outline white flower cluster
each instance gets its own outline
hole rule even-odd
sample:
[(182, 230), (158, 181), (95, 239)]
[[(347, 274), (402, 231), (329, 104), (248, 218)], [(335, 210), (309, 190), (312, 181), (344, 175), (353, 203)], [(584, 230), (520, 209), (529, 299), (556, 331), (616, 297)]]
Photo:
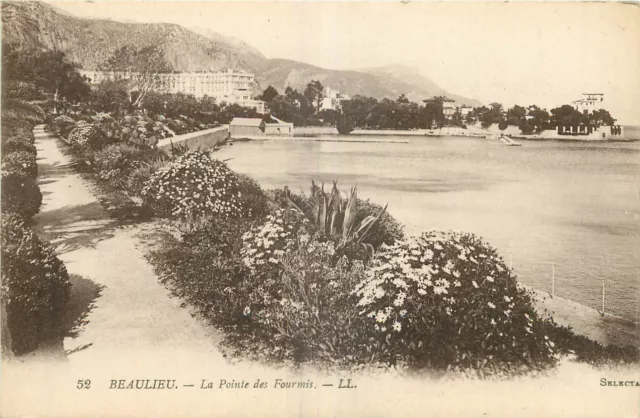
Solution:
[(156, 171), (142, 189), (142, 196), (159, 204), (167, 206), (172, 216), (177, 217), (188, 218), (206, 214), (213, 214), (225, 216), (235, 216), (241, 213), (240, 195), (237, 180), (234, 174), (223, 162), (210, 158), (208, 154), (200, 151), (191, 151), (169, 164)]
[(80, 145), (88, 145), (92, 135), (96, 135), (95, 129), (96, 129), (93, 125), (85, 123), (78, 123), (76, 128), (71, 131), (68, 137), (69, 142)]
[[(495, 266), (491, 271), (492, 276), (504, 271), (495, 255), (483, 252), (482, 247), (463, 243), (463, 235), (459, 233), (434, 231), (404, 242), (398, 242), (391, 246), (383, 245), (367, 271), (366, 278), (356, 286), (353, 293), (360, 298), (358, 304), (364, 314), (376, 322), (375, 328), (385, 332), (388, 325), (395, 331), (401, 331), (403, 321), (407, 321), (412, 312), (407, 312), (407, 300), (440, 304), (447, 315), (451, 315), (455, 312), (457, 299), (470, 292), (477, 292), (481, 286), (490, 286), (495, 282), (491, 275), (481, 278), (476, 275), (476, 271), (482, 262), (485, 269), (488, 264)], [(491, 309), (496, 309), (496, 304), (490, 302), (486, 305)], [(461, 273), (462, 266), (467, 269), (466, 274)], [(504, 300), (511, 302), (507, 295)], [(493, 263), (483, 263), (485, 260)]]
[(241, 250), (241, 254), (244, 264), (251, 269), (255, 269), (259, 266), (269, 265), (274, 266), (280, 264), (280, 258), (284, 255), (285, 249), (291, 245), (293, 241), (292, 236), (293, 225), (286, 222), (283, 211), (279, 210), (273, 215), (269, 215), (265, 223), (250, 230), (242, 236), (243, 242), (243, 246)]
[(70, 117), (66, 115), (60, 115), (54, 119), (54, 123), (59, 124), (73, 124), (74, 122), (74, 120)]

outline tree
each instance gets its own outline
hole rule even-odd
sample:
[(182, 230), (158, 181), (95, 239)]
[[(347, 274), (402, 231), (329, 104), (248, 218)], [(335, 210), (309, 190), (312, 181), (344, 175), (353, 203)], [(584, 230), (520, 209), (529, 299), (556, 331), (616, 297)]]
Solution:
[(507, 122), (511, 125), (518, 126), (523, 118), (527, 115), (527, 111), (523, 106), (515, 105), (514, 107), (507, 110)]
[(123, 111), (129, 106), (129, 96), (127, 92), (126, 86), (122, 81), (116, 80), (106, 80), (94, 87), (91, 96), (92, 102), (96, 109), (100, 111), (118, 113)]
[(375, 123), (376, 119), (373, 115), (373, 111), (378, 107), (378, 101), (374, 98), (357, 95), (348, 100), (346, 100), (341, 102), (342, 112), (353, 126), (360, 128), (369, 128), (371, 124)]
[(591, 116), (592, 122), (600, 126), (604, 125), (606, 126), (610, 126), (615, 124), (616, 120), (612, 117), (608, 111), (603, 109), (599, 109), (594, 111)]
[(410, 103), (409, 99), (404, 95), (406, 94), (402, 94), (397, 98), (396, 102), (398, 103), (402, 103), (406, 104)]
[(341, 112), (338, 116), (336, 123), (336, 127), (339, 133), (345, 135), (349, 134), (353, 131), (354, 127), (353, 123), (350, 118), (346, 115), (342, 113)]
[(340, 112), (334, 109), (324, 109), (320, 111), (319, 115), (323, 122), (323, 123), (327, 125), (336, 126), (338, 118), (339, 118)]
[(121, 80), (125, 83), (130, 103), (132, 107), (141, 107), (144, 100), (149, 92), (155, 90), (162, 90), (163, 86), (161, 74), (170, 72), (171, 68), (165, 58), (163, 51), (157, 47), (148, 47), (137, 49), (132, 46), (124, 46), (115, 52), (113, 56), (106, 61), (99, 69), (103, 71), (112, 72), (114, 79)]
[(428, 128), (431, 128), (435, 122), (436, 128), (440, 128), (444, 126), (445, 122), (443, 107), (443, 103), (446, 97), (442, 96), (437, 96), (430, 99), (425, 100), (426, 113), (427, 115)]
[(497, 102), (494, 102), (489, 105), (493, 114), (496, 115), (500, 115), (502, 112), (502, 104)]
[(270, 102), (276, 97), (279, 95), (278, 91), (273, 86), (269, 85), (264, 91), (260, 97), (261, 99), (262, 100), (269, 103)]
[[(10, 81), (19, 81), (28, 83), (48, 94), (53, 95), (54, 107), (63, 99), (78, 101), (90, 96), (90, 89), (87, 79), (79, 74), (78, 65), (67, 60), (63, 51), (42, 51), (23, 49), (10, 45), (3, 45), (2, 70), (3, 83)], [(54, 108), (54, 113), (58, 109)]]
[(313, 107), (317, 114), (320, 110), (321, 104), (324, 97), (324, 93), (323, 92), (324, 88), (320, 81), (312, 80), (307, 86), (304, 92), (304, 96), (307, 100)]
[(585, 115), (575, 109), (570, 105), (562, 105), (562, 106), (555, 108), (551, 110), (551, 120), (554, 126), (575, 126), (580, 124), (584, 119)]

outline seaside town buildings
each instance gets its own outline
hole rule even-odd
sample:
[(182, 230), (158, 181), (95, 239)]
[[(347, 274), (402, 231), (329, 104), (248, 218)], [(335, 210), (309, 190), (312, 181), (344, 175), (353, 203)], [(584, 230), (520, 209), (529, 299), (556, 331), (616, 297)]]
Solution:
[[(216, 99), (218, 103), (225, 102), (255, 109), (260, 114), (265, 114), (265, 102), (253, 98), (253, 89), (255, 85), (255, 76), (251, 73), (229, 69), (225, 71), (211, 72), (187, 72), (165, 73), (159, 74), (160, 82), (156, 90), (168, 93), (179, 93), (190, 94), (196, 97), (208, 96)], [(132, 76), (122, 73), (81, 70), (81, 74), (89, 78), (91, 84), (98, 84), (106, 80), (112, 80), (118, 78), (125, 78)]]
[(321, 103), (320, 110), (341, 110), (341, 102), (344, 100), (348, 100), (351, 98), (346, 94), (340, 93), (339, 91), (327, 86), (325, 90), (323, 99)]
[(445, 98), (442, 103), (442, 108), (444, 117), (449, 120), (453, 118), (453, 116), (456, 112), (457, 108), (456, 104), (454, 100)]
[(454, 100), (446, 98), (442, 101), (443, 113), (444, 117), (448, 120), (452, 120), (455, 114), (458, 113), (464, 119), (472, 112), (473, 108), (472, 106), (459, 104)]

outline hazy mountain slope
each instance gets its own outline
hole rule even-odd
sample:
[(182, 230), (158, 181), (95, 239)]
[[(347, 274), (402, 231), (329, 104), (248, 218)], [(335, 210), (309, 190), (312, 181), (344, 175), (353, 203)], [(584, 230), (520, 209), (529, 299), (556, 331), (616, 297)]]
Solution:
[[(140, 47), (159, 46), (164, 49), (168, 61), (176, 71), (200, 71), (230, 68), (251, 69), (250, 65), (240, 56), (234, 46), (202, 36), (175, 24), (155, 24), (125, 23), (107, 20), (82, 19), (58, 13), (48, 5), (36, 2), (2, 3), (3, 16), (3, 41), (21, 44), (28, 47), (32, 47), (62, 50), (72, 59), (87, 69), (94, 69), (122, 46), (133, 44)], [(252, 53), (243, 51), (245, 60)], [(256, 57), (259, 61), (263, 57)]]
[(80, 18), (61, 12), (47, 4), (36, 2), (4, 2), (2, 4), (3, 41), (20, 45), (24, 47), (63, 50), (70, 59), (88, 69), (95, 69), (118, 49), (125, 45), (135, 45), (139, 47), (157, 46), (163, 49), (170, 64), (175, 71), (213, 71), (228, 68), (242, 69), (254, 72), (257, 80), (256, 93), (273, 84), (281, 93), (288, 85), (302, 92), (311, 80), (320, 80), (322, 84), (352, 95), (358, 94), (382, 98), (387, 97), (395, 100), (402, 93), (415, 102), (437, 95), (446, 95), (464, 103), (477, 104), (474, 100), (466, 99), (447, 92), (413, 68), (401, 66), (388, 66), (355, 71), (331, 70), (317, 67), (309, 64), (283, 59), (268, 59), (256, 49), (236, 38), (224, 36), (205, 28), (187, 29), (179, 25), (162, 23), (128, 23), (106, 20)]
[(412, 101), (419, 101), (433, 96), (444, 95), (456, 99), (463, 103), (478, 104), (475, 100), (448, 93), (432, 81), (423, 76), (416, 70), (409, 67), (399, 66), (390, 66), (356, 71), (342, 70), (329, 70), (307, 64), (289, 60), (279, 59), (272, 59), (263, 62), (258, 71), (261, 86), (272, 85), (282, 92), (288, 86), (302, 91), (311, 80), (318, 80), (323, 84), (347, 93), (352, 96), (357, 94), (371, 96), (380, 99), (386, 97), (395, 99), (403, 93)]
[[(463, 104), (476, 105), (482, 104), (477, 100), (468, 98), (448, 92), (414, 68), (401, 65), (388, 65), (384, 66), (359, 70), (359, 71), (377, 75), (383, 78), (388, 78), (393, 79), (398, 83), (404, 83), (414, 88), (418, 92), (428, 92), (430, 96), (446, 96)], [(410, 94), (406, 95), (411, 98)]]

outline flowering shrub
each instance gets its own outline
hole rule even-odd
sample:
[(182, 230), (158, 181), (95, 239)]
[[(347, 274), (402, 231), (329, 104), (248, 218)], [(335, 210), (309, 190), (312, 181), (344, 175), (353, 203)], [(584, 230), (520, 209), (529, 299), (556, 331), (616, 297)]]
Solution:
[(362, 261), (353, 261), (338, 255), (335, 243), (313, 228), (304, 216), (293, 210), (278, 210), (272, 215), (268, 215), (264, 223), (253, 228), (242, 236), (242, 248), (240, 252), (248, 271), (233, 293), (237, 303), (243, 301), (242, 317), (236, 320), (244, 326), (227, 336), (227, 344), (244, 353), (260, 359), (271, 361), (277, 360), (298, 363), (311, 362), (343, 367), (366, 363), (371, 356), (367, 345), (361, 342), (370, 336), (362, 332), (364, 319), (358, 316), (357, 299), (350, 293), (356, 284), (365, 279), (365, 269)]
[(207, 153), (199, 151), (192, 151), (182, 156), (175, 161), (156, 171), (143, 188), (142, 195), (145, 200), (157, 215), (191, 219), (207, 214), (225, 217), (236, 216), (241, 213), (240, 194), (235, 174), (223, 162), (210, 158)]
[(95, 125), (84, 123), (80, 123), (69, 133), (68, 140), (74, 145), (84, 147), (88, 147), (94, 149), (98, 149), (107, 144), (100, 130)]
[(250, 227), (239, 218), (231, 222), (226, 220), (221, 222), (211, 221), (194, 231), (183, 234), (180, 241), (169, 235), (159, 240), (160, 244), (157, 249), (150, 253), (149, 258), (161, 280), (174, 294), (193, 307), (219, 329), (232, 332), (245, 323), (242, 313), (249, 300), (245, 282), (248, 276), (247, 268), (241, 262), (239, 254), (242, 243), (240, 236)]
[[(254, 272), (259, 271), (268, 271), (276, 268), (280, 265), (280, 261), (285, 252), (293, 248), (296, 234), (300, 229), (302, 225), (308, 223), (301, 216), (292, 211), (282, 210), (277, 210), (274, 215), (268, 215), (264, 223), (253, 228), (242, 236), (243, 245), (240, 253), (244, 264)], [(299, 238), (304, 241), (309, 239), (309, 235)]]
[(5, 173), (19, 173), (35, 178), (38, 172), (36, 160), (36, 154), (26, 151), (14, 151), (2, 155), (2, 171)]
[(35, 349), (41, 342), (60, 336), (60, 323), (69, 295), (70, 286), (68, 274), (64, 265), (56, 256), (52, 248), (41, 240), (27, 227), (19, 216), (11, 214), (2, 214), (2, 296), (7, 302), (8, 325), (12, 338), (13, 351), (18, 355)]
[(18, 112), (16, 116), (9, 122), (4, 117), (6, 112), (3, 108), (2, 151), (2, 170), (1, 199), (3, 213), (18, 213), (28, 220), (38, 212), (42, 201), (42, 196), (36, 181), (37, 172), (36, 153), (33, 134), (31, 130), (31, 124), (26, 118), (22, 118), (22, 112)]
[(145, 184), (146, 184), (156, 171), (168, 164), (166, 161), (160, 160), (150, 160), (146, 161), (142, 161), (137, 167), (130, 171), (130, 172), (126, 178), (126, 183), (124, 187), (127, 192), (131, 194), (139, 197), (141, 194)]
[(34, 139), (31, 130), (10, 130), (13, 132), (5, 132), (9, 130), (3, 127), (2, 132), (3, 132), (2, 139), (2, 154), (5, 155), (12, 152), (20, 151), (24, 151), (36, 156), (36, 149), (34, 143)]
[(267, 196), (257, 183), (249, 177), (241, 174), (236, 175), (239, 187), (240, 195), (240, 204), (242, 208), (242, 216), (252, 220), (260, 220), (264, 218), (269, 211)]
[(385, 247), (376, 257), (364, 280), (355, 287), (354, 294), (359, 297), (360, 314), (368, 317), (370, 329), (377, 334), (376, 344), (390, 363), (405, 363), (413, 367), (444, 368), (450, 366), (465, 370), (471, 369), (481, 373), (542, 367), (555, 361), (555, 344), (545, 333), (545, 322), (538, 317), (528, 293), (517, 286), (516, 280), (494, 249), (472, 234), (429, 232), (414, 240)]
[(147, 151), (127, 144), (112, 144), (97, 152), (94, 157), (94, 161), (99, 178), (112, 184), (121, 187), (128, 181), (128, 177), (135, 168), (139, 167), (145, 157)]
[(16, 119), (31, 125), (41, 123), (45, 120), (46, 116), (44, 112), (40, 106), (21, 99), (12, 98), (10, 99), (3, 100), (2, 107), (3, 119), (11, 120)]
[(38, 186), (34, 178), (23, 174), (13, 172), (2, 172), (1, 195), (2, 213), (16, 213), (22, 215), (25, 219), (29, 219), (39, 212), (42, 201), (42, 195)]
[(281, 275), (275, 280), (261, 282), (249, 294), (249, 300), (243, 311), (243, 316), (255, 326), (249, 327), (251, 344), (238, 340), (235, 345), (246, 352), (249, 346), (253, 356), (271, 361), (284, 359), (296, 363), (320, 363), (327, 365), (349, 366), (359, 361), (358, 326), (359, 320), (355, 303), (349, 291), (360, 281), (364, 279), (364, 266), (361, 262), (351, 263), (343, 256), (336, 264), (334, 260), (336, 249), (332, 241), (320, 242), (315, 239), (302, 238), (304, 234), (297, 237), (295, 246), (281, 257)]
[(69, 134), (75, 127), (75, 123), (74, 119), (66, 115), (60, 115), (60, 116), (53, 118), (53, 129), (60, 135), (66, 138)]

